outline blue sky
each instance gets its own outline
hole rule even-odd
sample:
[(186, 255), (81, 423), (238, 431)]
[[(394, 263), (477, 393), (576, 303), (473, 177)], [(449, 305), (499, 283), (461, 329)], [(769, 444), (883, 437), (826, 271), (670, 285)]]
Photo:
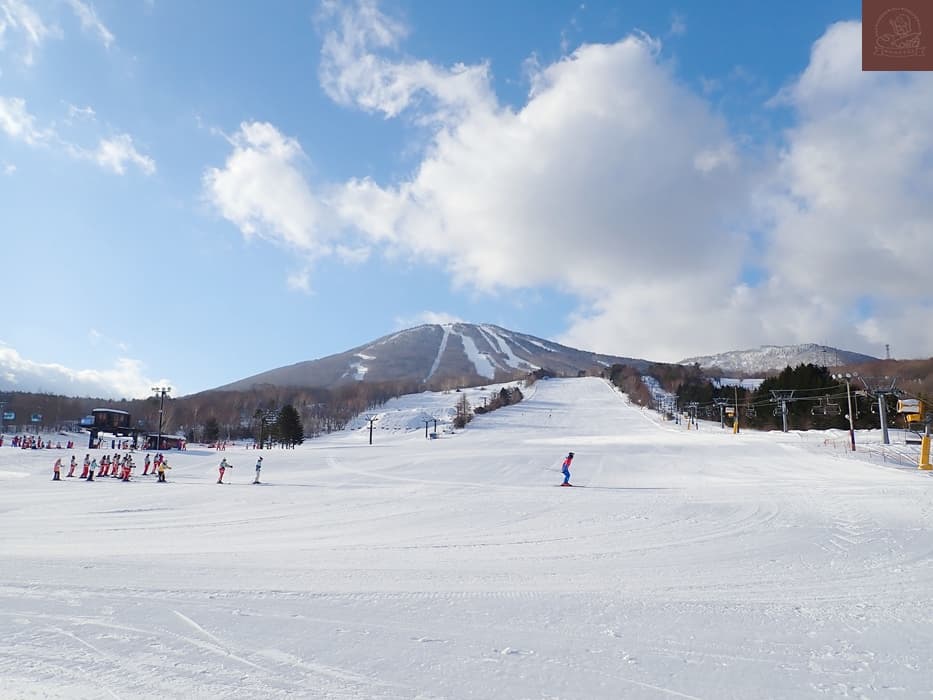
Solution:
[(927, 131), (933, 105), (930, 75), (860, 73), (859, 2), (757, 3), (738, 11), (727, 2), (307, 2), (173, 2), (163, 0), (0, 0), (0, 215), (5, 323), (0, 331), (0, 388), (137, 396), (156, 384), (171, 384), (180, 395), (210, 388), (268, 369), (349, 349), (402, 327), (440, 320), (488, 322), (592, 350), (664, 361), (769, 343), (821, 342), (877, 355), (927, 357), (931, 348), (929, 267), (933, 141)]

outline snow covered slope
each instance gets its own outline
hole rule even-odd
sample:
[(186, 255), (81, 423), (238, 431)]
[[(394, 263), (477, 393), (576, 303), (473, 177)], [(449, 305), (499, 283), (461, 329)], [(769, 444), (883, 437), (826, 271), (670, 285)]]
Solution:
[[(634, 406), (600, 379), (544, 380), (527, 390), (527, 401), (475, 418), (466, 430), (425, 440), (422, 424), (409, 431), (389, 417), (423, 407), (433, 415), (461, 394), (411, 396), (387, 403), (370, 447), (367, 429), (350, 430), (291, 450), (264, 452), (263, 485), (251, 486), (256, 451), (227, 449), (229, 485), (215, 484), (219, 453), (205, 449), (170, 455), (170, 483), (50, 480), (54, 451), (0, 450), (0, 698), (489, 698), (709, 698), (926, 697), (933, 688), (933, 617), (928, 598), (933, 585), (930, 474), (840, 458), (806, 435), (677, 428)], [(560, 460), (574, 450), (573, 482), (587, 488), (558, 489)]]
[(605, 355), (579, 350), (489, 324), (448, 323), (424, 325), (398, 332), (346, 352), (267, 371), (218, 388), (224, 390), (243, 390), (259, 384), (324, 387), (355, 381), (392, 381), (403, 380), (426, 383), (436, 387), (507, 380), (521, 376), (542, 367), (559, 374), (575, 375), (579, 372), (612, 365), (617, 362), (642, 367), (648, 364), (641, 360)]
[(866, 362), (877, 359), (870, 356), (816, 344), (799, 344), (783, 346), (765, 345), (755, 349), (732, 351), (714, 355), (695, 357), (682, 360), (679, 364), (698, 364), (703, 368), (717, 367), (726, 372), (756, 374), (778, 372), (789, 366), (794, 367), (800, 364), (811, 364), (828, 367)]

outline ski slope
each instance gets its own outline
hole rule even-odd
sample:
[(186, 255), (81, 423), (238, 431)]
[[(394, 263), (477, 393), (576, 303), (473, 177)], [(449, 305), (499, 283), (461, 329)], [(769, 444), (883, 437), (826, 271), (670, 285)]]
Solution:
[[(928, 473), (844, 459), (795, 434), (684, 430), (632, 405), (601, 379), (538, 381), (522, 403), (474, 419), (467, 429), (425, 440), (422, 417), (457, 403), (460, 393), (407, 396), (382, 408), (371, 446), (364, 428), (309, 442), (296, 450), (263, 452), (263, 485), (250, 485), (258, 452), (227, 448), (229, 485), (215, 484), (220, 452), (204, 449), (170, 455), (169, 484), (148, 479), (51, 482), (51, 463), (65, 451), (0, 450), (0, 698), (452, 698), (913, 698), (933, 695), (933, 537), (933, 484)], [(586, 488), (558, 489), (560, 459), (574, 450), (573, 482)]]

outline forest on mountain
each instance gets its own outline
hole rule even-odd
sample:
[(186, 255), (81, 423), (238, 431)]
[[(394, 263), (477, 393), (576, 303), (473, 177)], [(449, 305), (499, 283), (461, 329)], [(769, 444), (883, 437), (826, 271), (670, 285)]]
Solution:
[[(593, 368), (588, 374), (601, 375), (620, 388), (635, 404), (654, 407), (651, 393), (642, 380), (643, 374), (655, 377), (666, 391), (676, 395), (681, 409), (694, 402), (699, 418), (719, 419), (718, 402), (733, 406), (738, 402), (740, 424), (761, 429), (781, 429), (783, 416), (774, 414), (779, 405), (773, 401), (771, 390), (795, 391), (794, 400), (787, 403), (790, 428), (848, 428), (846, 385), (832, 374), (852, 373), (850, 384), (856, 428), (878, 427), (877, 400), (870, 391), (894, 382), (898, 392), (887, 397), (890, 426), (905, 427), (896, 411), (898, 397), (933, 399), (933, 358), (925, 360), (880, 360), (855, 366), (826, 368), (815, 365), (799, 365), (769, 378), (755, 391), (725, 387), (719, 389), (710, 381), (721, 374), (695, 365), (656, 363), (646, 368), (620, 364), (607, 368)], [(190, 441), (211, 442), (217, 439), (258, 439), (265, 415), (277, 414), (285, 406), (293, 407), (306, 438), (339, 430), (360, 413), (378, 408), (391, 398), (427, 390), (425, 383), (408, 380), (387, 382), (358, 381), (333, 388), (285, 387), (262, 384), (240, 391), (208, 391), (176, 398), (167, 395), (163, 405), (162, 433), (184, 436)], [(94, 408), (109, 408), (129, 412), (132, 427), (153, 433), (158, 429), (160, 403), (158, 395), (140, 399), (116, 400), (13, 391), (0, 393), (3, 414), (16, 416), (3, 421), (2, 432), (7, 434), (75, 430)], [(445, 382), (444, 391), (476, 384), (466, 376)], [(527, 377), (561, 376), (544, 368)], [(503, 405), (521, 398), (502, 398)]]

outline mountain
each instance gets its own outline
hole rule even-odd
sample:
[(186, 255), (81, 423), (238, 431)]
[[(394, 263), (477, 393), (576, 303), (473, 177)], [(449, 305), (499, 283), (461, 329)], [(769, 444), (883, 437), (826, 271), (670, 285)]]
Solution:
[(794, 367), (800, 364), (811, 364), (831, 367), (873, 361), (879, 359), (866, 355), (812, 343), (782, 346), (765, 345), (755, 349), (733, 351), (712, 355), (682, 359), (679, 364), (699, 364), (701, 368), (720, 368), (723, 372), (758, 375), (781, 371), (788, 366)]
[(575, 349), (529, 335), (486, 324), (450, 323), (422, 325), (385, 336), (362, 346), (340, 353), (271, 370), (222, 386), (217, 390), (246, 390), (258, 385), (305, 387), (331, 387), (359, 381), (414, 381), (432, 387), (449, 387), (506, 381), (542, 368), (559, 375), (575, 375), (579, 372), (621, 363), (644, 368), (650, 363), (643, 360), (606, 355)]

